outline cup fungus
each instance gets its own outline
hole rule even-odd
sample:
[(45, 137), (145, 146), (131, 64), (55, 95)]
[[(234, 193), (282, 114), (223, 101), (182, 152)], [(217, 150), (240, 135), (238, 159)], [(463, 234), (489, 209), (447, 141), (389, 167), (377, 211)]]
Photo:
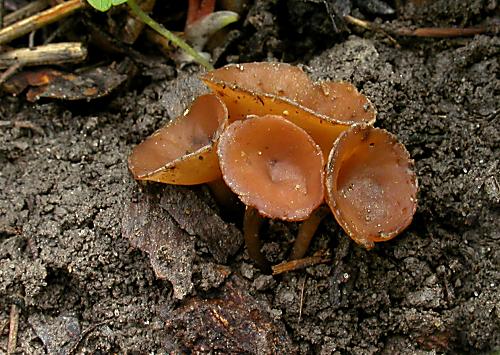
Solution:
[[(183, 185), (209, 183), (217, 199), (230, 203), (233, 191), (247, 207), (243, 223), (243, 231), (249, 254), (263, 271), (270, 271), (269, 263), (260, 250), (259, 230), (264, 216), (289, 221), (302, 221), (291, 255), (291, 260), (303, 257), (320, 222), (329, 212), (327, 205), (320, 206), (324, 199), (326, 185), (326, 200), (337, 221), (351, 238), (368, 249), (373, 248), (375, 242), (390, 240), (405, 229), (411, 222), (416, 209), (417, 180), (413, 168), (413, 162), (404, 146), (385, 130), (372, 127), (376, 113), (370, 102), (349, 83), (327, 82), (313, 83), (300, 68), (281, 63), (249, 63), (227, 66), (207, 73), (201, 79), (216, 93), (198, 97), (184, 115), (170, 122), (136, 147), (129, 158), (129, 168), (135, 179)], [(323, 156), (329, 155), (325, 178)]]
[(299, 221), (307, 219), (314, 210), (322, 203), (324, 196), (324, 159), (320, 148), (304, 130), (280, 116), (269, 115), (261, 117), (250, 115), (247, 119), (230, 124), (220, 137), (217, 151), (223, 178), (231, 190), (237, 194), (247, 207), (244, 222), (244, 235), (250, 256), (263, 268), (267, 269), (266, 262), (260, 251), (260, 242), (258, 238), (259, 220), (256, 210), (263, 216), (290, 221)]
[(326, 157), (339, 134), (355, 123), (361, 123), (374, 124), (376, 113), (374, 108), (367, 98), (358, 92), (353, 85), (343, 82), (331, 82), (313, 83), (306, 74), (300, 68), (284, 63), (272, 63), (264, 62), (229, 65), (206, 74), (201, 78), (214, 92), (218, 94), (227, 106), (230, 122), (241, 119), (248, 115), (257, 115), (261, 116), (271, 114), (283, 116), (308, 132), (322, 149)]
[(386, 241), (393, 238), (406, 228), (411, 222), (416, 209), (417, 180), (413, 168), (413, 162), (404, 146), (398, 142), (395, 136), (384, 130), (363, 124), (359, 124), (342, 133), (337, 140), (330, 154), (327, 167), (326, 186), (327, 190), (326, 199), (337, 221), (350, 237), (356, 242), (369, 249), (374, 248), (374, 242)]
[(188, 185), (206, 183), (220, 178), (220, 172), (218, 160), (215, 150), (215, 143), (228, 123), (227, 108), (215, 94), (209, 94), (198, 97), (184, 114), (168, 123), (145, 140), (134, 149), (128, 160), (129, 169), (136, 180), (147, 180), (171, 184)]

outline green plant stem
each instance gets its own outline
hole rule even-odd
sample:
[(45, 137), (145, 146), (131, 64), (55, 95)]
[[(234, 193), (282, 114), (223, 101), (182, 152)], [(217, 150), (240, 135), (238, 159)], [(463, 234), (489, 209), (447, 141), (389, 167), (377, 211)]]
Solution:
[(165, 28), (160, 24), (153, 19), (140, 8), (137, 4), (135, 0), (127, 0), (127, 3), (130, 7), (133, 13), (154, 30), (166, 38), (174, 44), (182, 49), (189, 55), (197, 62), (203, 66), (208, 70), (214, 70), (213, 66), (199, 53), (190, 46), (184, 41)]

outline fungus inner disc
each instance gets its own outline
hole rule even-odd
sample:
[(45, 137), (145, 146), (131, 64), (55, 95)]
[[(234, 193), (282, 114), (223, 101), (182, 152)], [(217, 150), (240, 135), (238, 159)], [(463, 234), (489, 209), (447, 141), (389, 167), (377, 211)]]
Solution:
[(363, 239), (367, 238), (373, 241), (381, 241), (393, 237), (409, 225), (415, 211), (417, 186), (415, 175), (411, 169), (411, 161), (407, 152), (403, 146), (396, 141), (395, 137), (383, 130), (366, 126), (362, 128), (357, 127), (340, 137), (330, 157), (329, 167), (333, 172), (329, 173), (327, 185), (329, 189), (329, 199), (334, 201), (332, 209), (339, 222), (354, 239)]
[(252, 117), (242, 121), (237, 121), (230, 125), (222, 135), (219, 142), (218, 153), (224, 179), (230, 188), (236, 193), (245, 204), (257, 208), (259, 212), (268, 217), (289, 220), (304, 220), (323, 201), (323, 157), (320, 149), (306, 132), (297, 126), (280, 116), (269, 115), (261, 117)]
[(129, 166), (134, 175), (140, 178), (141, 177), (151, 174), (185, 156), (211, 145), (224, 118), (225, 112), (220, 100), (214, 95), (203, 95), (196, 99), (190, 109), (182, 116), (170, 122), (162, 128), (157, 131), (136, 147), (129, 158)]

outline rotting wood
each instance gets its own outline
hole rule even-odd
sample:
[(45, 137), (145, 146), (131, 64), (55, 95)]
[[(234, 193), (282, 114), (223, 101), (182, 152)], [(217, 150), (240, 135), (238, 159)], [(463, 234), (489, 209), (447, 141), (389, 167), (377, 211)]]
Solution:
[(72, 0), (65, 2), (25, 19), (17, 22), (0, 30), (0, 45), (4, 44), (38, 29), (55, 22), (70, 15), (77, 10), (82, 8), (85, 3), (81, 0)]
[(49, 44), (32, 48), (25, 48), (13, 50), (2, 54), (0, 54), (0, 69), (4, 69), (16, 64), (24, 66), (30, 66), (81, 62), (87, 57), (87, 49), (82, 43), (76, 42), (67, 42), (65, 43), (59, 43)]

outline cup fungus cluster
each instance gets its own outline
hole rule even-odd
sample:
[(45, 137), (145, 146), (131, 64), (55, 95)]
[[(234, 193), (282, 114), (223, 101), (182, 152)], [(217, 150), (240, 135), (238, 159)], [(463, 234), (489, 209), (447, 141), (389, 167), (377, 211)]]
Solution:
[(330, 82), (314, 83), (300, 68), (282, 63), (248, 63), (227, 66), (204, 74), (201, 78), (214, 93), (198, 97), (184, 115), (171, 121), (135, 148), (129, 158), (129, 168), (135, 179), (185, 185), (208, 183), (219, 187), (222, 180), (246, 206), (243, 229), (249, 254), (262, 269), (269, 270), (269, 264), (260, 250), (259, 229), (263, 217), (292, 221), (302, 221), (291, 255), (292, 260), (303, 257), (322, 218), (331, 211), (339, 224), (354, 241), (368, 249), (374, 248), (374, 243), (392, 239), (410, 224), (416, 209), (417, 180), (413, 168), (413, 162), (404, 146), (389, 132), (372, 126), (375, 121), (376, 112), (370, 101), (347, 82)]

